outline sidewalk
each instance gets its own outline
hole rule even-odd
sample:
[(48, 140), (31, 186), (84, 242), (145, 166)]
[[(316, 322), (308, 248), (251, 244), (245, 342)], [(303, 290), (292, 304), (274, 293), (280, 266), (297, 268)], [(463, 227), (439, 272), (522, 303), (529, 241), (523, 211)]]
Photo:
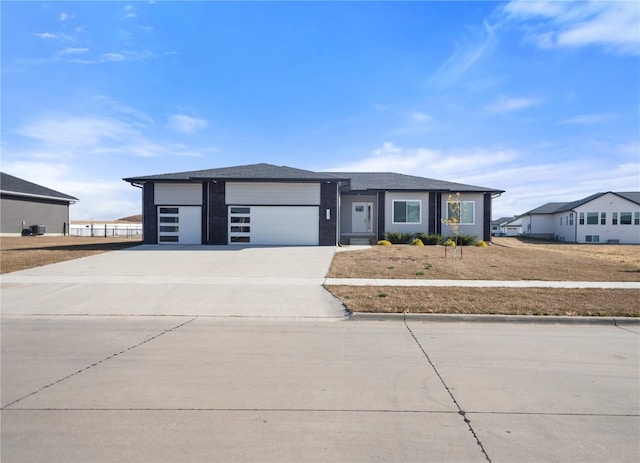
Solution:
[(600, 282), (586, 281), (550, 281), (528, 280), (505, 281), (491, 280), (436, 280), (414, 279), (370, 279), (348, 278), (326, 278), (324, 284), (329, 286), (333, 285), (366, 286), (404, 286), (408, 287), (417, 286), (450, 287), (494, 287), (517, 288), (591, 288), (614, 289), (640, 289), (640, 282), (610, 282), (604, 281)]

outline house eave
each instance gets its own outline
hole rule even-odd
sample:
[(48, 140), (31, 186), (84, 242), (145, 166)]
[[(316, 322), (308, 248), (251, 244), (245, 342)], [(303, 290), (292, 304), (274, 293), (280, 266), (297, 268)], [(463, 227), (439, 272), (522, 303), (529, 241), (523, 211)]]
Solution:
[(79, 201), (79, 199), (74, 197), (60, 197), (44, 195), (32, 194), (28, 193), (11, 191), (7, 190), (0, 190), (0, 194), (5, 195), (13, 196), (30, 198), (39, 199), (53, 200), (55, 201), (66, 202), (70, 204), (73, 204)]

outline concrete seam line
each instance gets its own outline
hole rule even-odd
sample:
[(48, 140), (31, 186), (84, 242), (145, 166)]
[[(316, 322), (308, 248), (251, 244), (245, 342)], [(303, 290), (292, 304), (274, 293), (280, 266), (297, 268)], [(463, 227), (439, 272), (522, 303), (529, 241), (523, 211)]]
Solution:
[(46, 385), (24, 396), (19, 398), (0, 408), (0, 410), (4, 410), (11, 406), (48, 388), (86, 371), (105, 362), (158, 338), (163, 335), (178, 329), (197, 319), (197, 316), (187, 321), (173, 327), (165, 330), (145, 340), (118, 352), (112, 354), (106, 357), (70, 374)]
[(488, 462), (491, 463), (491, 460), (478, 436), (473, 427), (470, 420), (466, 416), (466, 412), (462, 410), (458, 402), (433, 362), (407, 323), (406, 316), (402, 319), (405, 326), (425, 357), (428, 362), (434, 371), (454, 403), (458, 409), (458, 413), (462, 416), (470, 431)]

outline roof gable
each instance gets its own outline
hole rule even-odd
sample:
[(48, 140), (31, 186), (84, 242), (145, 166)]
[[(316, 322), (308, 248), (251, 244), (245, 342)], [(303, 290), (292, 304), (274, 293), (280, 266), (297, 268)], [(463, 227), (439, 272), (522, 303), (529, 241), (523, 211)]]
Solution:
[(21, 196), (36, 197), (65, 200), (71, 202), (77, 201), (79, 199), (74, 197), (57, 191), (16, 177), (5, 173), (0, 173), (0, 189), (2, 193), (13, 194)]

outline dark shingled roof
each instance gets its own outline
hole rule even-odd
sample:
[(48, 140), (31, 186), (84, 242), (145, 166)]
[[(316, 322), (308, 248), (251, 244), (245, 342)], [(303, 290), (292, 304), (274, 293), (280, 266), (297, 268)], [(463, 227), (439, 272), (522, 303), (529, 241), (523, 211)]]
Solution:
[(351, 179), (351, 190), (357, 191), (372, 190), (417, 190), (451, 192), (485, 192), (502, 193), (503, 190), (494, 189), (451, 182), (408, 175), (390, 172), (383, 173), (377, 172), (333, 172), (333, 174), (341, 177), (345, 177)]
[(525, 213), (521, 215), (524, 216), (534, 214), (552, 214), (570, 211), (578, 207), (588, 203), (608, 193), (621, 197), (637, 204), (640, 204), (640, 192), (600, 192), (579, 200), (570, 202), (554, 202), (548, 203)]
[(74, 197), (16, 177), (5, 173), (0, 173), (0, 189), (2, 193), (18, 195), (19, 196), (42, 197), (65, 200), (71, 202), (76, 201), (79, 199)]
[(374, 190), (414, 190), (452, 192), (481, 192), (502, 193), (503, 190), (493, 189), (419, 177), (395, 173), (333, 172), (315, 172), (283, 166), (277, 166), (263, 163), (249, 165), (183, 172), (125, 178), (124, 180), (131, 183), (187, 181), (218, 180), (275, 181), (350, 181), (350, 188), (355, 191)]
[(140, 183), (148, 181), (178, 181), (201, 180), (262, 180), (299, 181), (305, 181), (340, 180), (339, 176), (328, 174), (315, 172), (293, 168), (285, 166), (278, 166), (262, 163), (248, 165), (220, 168), (202, 170), (154, 175), (138, 177), (125, 178), (124, 180), (128, 182)]

